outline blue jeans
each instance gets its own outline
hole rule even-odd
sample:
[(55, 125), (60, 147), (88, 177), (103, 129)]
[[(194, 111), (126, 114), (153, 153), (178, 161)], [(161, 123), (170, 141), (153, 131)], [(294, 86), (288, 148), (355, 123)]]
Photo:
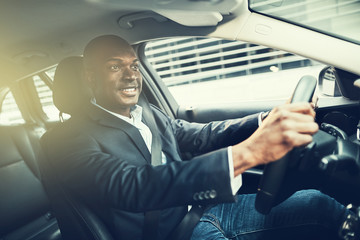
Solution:
[(306, 240), (315, 239), (319, 240), (324, 239), (337, 239), (337, 232), (343, 215), (344, 207), (334, 199), (315, 190), (304, 190), (296, 193), (279, 205), (272, 209), (268, 215), (262, 215), (255, 210), (255, 194), (238, 195), (238, 200), (234, 203), (219, 204), (205, 211), (200, 221), (196, 226), (192, 235), (191, 240), (197, 240), (202, 239), (210, 240), (214, 239), (249, 240), (259, 239), (276, 240), (282, 239), (291, 240), (299, 239)]

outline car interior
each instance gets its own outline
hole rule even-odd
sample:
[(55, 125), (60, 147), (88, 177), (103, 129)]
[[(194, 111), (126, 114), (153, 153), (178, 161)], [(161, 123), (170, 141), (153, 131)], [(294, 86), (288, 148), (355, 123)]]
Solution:
[[(104, 225), (92, 211), (72, 197), (59, 183), (59, 179), (41, 148), (40, 139), (43, 134), (71, 117), (83, 100), (80, 81), (82, 61), (81, 57), (85, 45), (94, 37), (105, 34), (119, 35), (130, 42), (139, 57), (144, 84), (143, 92), (148, 101), (172, 117), (200, 123), (243, 117), (253, 113), (265, 112), (295, 96), (297, 92), (302, 96), (315, 91), (319, 98), (316, 110), (316, 121), (321, 129), (309, 146), (293, 150), (284, 160), (282, 166), (259, 166), (244, 173), (240, 193), (255, 193), (259, 190), (273, 191), (272, 199), (262, 198), (258, 192), (259, 211), (266, 212), (298, 189), (316, 188), (332, 196), (345, 205), (349, 204), (360, 205), (360, 104), (360, 33), (357, 28), (360, 23), (360, 0), (297, 1), (289, 0), (155, 0), (151, 1), (135, 0), (56, 0), (18, 1), (4, 0), (0, 9), (0, 122), (0, 240), (114, 239)], [(313, 88), (304, 84), (303, 91), (296, 87), (297, 82), (304, 78), (315, 83)], [(258, 79), (286, 79), (277, 84), (263, 85)], [(233, 85), (233, 81), (248, 76), (243, 85)], [(281, 93), (278, 97), (266, 98), (277, 90)], [(303, 72), (295, 72), (295, 62), (302, 68)], [(236, 97), (222, 102), (227, 94)], [(264, 98), (255, 99), (252, 95), (260, 95)], [(251, 84), (258, 92), (246, 87)], [(253, 65), (255, 70), (248, 70), (249, 65)], [(310, 97), (298, 101), (310, 101)], [(281, 171), (281, 177), (275, 177)]]

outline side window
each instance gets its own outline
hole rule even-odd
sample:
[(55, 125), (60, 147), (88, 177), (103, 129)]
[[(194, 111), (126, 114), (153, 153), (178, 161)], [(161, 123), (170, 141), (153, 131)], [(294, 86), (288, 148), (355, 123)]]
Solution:
[(49, 76), (49, 78), (53, 80), (54, 78), (56, 67), (54, 67), (44, 72)]
[(206, 38), (175, 38), (173, 39), (159, 40), (148, 43), (145, 49), (145, 55), (150, 63), (157, 72), (174, 97), (180, 105), (200, 104), (223, 103), (258, 100), (273, 100), (289, 98), (299, 79), (304, 75), (312, 75), (317, 77), (323, 67), (320, 63), (282, 51), (245, 42)]
[[(39, 98), (41, 104), (44, 112), (47, 116), (49, 122), (55, 122), (60, 120), (59, 117), (59, 111), (56, 107), (53, 102), (52, 93), (52, 91), (48, 85), (37, 75), (36, 74), (33, 78), (34, 84), (36, 88)], [(46, 72), (51, 79), (53, 79), (55, 69), (51, 69), (47, 71)], [(62, 115), (64, 119), (68, 119), (70, 116), (66, 114), (62, 114)]]
[(20, 111), (13, 95), (11, 91), (9, 91), (6, 95), (4, 99), (1, 104), (0, 119), (0, 125), (11, 125), (24, 124), (25, 122)]

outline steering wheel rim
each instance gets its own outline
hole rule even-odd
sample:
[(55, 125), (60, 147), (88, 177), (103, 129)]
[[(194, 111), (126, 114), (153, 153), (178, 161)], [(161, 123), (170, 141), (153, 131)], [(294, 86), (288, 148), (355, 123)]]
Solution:
[[(268, 214), (274, 206), (278, 204), (278, 195), (287, 170), (290, 157), (292, 150), (282, 158), (274, 162), (267, 164), (264, 169), (263, 174), (259, 182), (258, 191), (256, 196), (255, 207), (257, 211), (263, 214)], [(300, 102), (311, 102), (314, 92), (316, 87), (317, 81), (313, 76), (306, 75), (301, 78), (298, 83), (294, 91), (293, 95), (291, 99), (291, 103)]]

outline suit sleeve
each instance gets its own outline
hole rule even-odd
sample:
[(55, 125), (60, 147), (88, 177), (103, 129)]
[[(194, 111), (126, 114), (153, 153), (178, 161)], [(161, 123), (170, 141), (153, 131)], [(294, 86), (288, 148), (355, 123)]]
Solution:
[(226, 147), (234, 145), (248, 138), (258, 127), (258, 114), (254, 114), (243, 118), (221, 121), (215, 121), (207, 124), (191, 123), (184, 120), (173, 120), (163, 114), (163, 118), (168, 118), (180, 150), (180, 151), (187, 160), (195, 156)]

